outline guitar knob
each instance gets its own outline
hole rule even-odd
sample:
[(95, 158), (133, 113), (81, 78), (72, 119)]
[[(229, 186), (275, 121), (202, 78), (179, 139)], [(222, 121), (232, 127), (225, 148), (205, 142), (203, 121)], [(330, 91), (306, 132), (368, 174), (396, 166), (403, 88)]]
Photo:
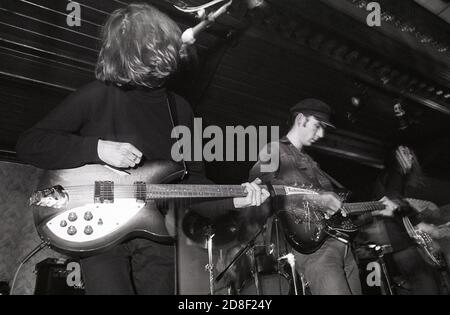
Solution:
[(77, 229), (73, 226), (69, 226), (68, 230), (67, 231), (68, 234), (71, 235), (75, 235), (77, 233)]
[(93, 216), (93, 214), (89, 211), (87, 211), (86, 213), (85, 211), (84, 218), (87, 222), (88, 221), (92, 220)]
[(101, 218), (99, 219), (97, 224), (99, 225), (103, 225), (103, 220)]
[(77, 220), (77, 216), (75, 212), (70, 212), (68, 216), (68, 220), (72, 222), (76, 220)]
[(60, 226), (63, 227), (67, 226), (67, 222), (68, 221), (62, 220), (61, 219)]
[(89, 225), (87, 225), (84, 230), (84, 233), (87, 235), (91, 235), (93, 232), (93, 228)]

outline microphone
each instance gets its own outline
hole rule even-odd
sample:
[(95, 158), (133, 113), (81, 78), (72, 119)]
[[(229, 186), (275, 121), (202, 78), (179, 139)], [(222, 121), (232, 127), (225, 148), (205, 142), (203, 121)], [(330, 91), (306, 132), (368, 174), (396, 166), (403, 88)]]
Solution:
[(202, 21), (195, 26), (191, 28), (186, 29), (182, 34), (181, 39), (183, 43), (183, 44), (187, 44), (191, 45), (195, 43), (198, 34), (213, 24), (218, 17), (227, 11), (228, 7), (232, 4), (232, 0), (229, 1), (229, 2), (225, 4), (216, 11), (209, 14), (206, 19)]

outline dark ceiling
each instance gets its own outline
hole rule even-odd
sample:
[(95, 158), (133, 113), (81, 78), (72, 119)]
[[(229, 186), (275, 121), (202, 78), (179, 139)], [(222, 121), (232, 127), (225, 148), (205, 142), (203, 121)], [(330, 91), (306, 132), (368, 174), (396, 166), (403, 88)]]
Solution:
[[(390, 146), (400, 141), (408, 141), (417, 149), (427, 172), (432, 176), (450, 179), (450, 97), (450, 29), (444, 14), (424, 1), (403, 0), (379, 1), (382, 11), (381, 26), (369, 27), (366, 22), (368, 0), (266, 0), (262, 6), (250, 9), (247, 0), (234, 0), (228, 15), (221, 17), (215, 25), (200, 36), (196, 44), (197, 57), (181, 71), (172, 83), (173, 87), (190, 101), (197, 114), (207, 122), (222, 125), (283, 125), (287, 109), (301, 98), (316, 97), (327, 101), (334, 109), (334, 119), (338, 128), (329, 132), (327, 139), (316, 146), (315, 150), (325, 156), (342, 158), (377, 168), (382, 167), (384, 155)], [(99, 32), (109, 12), (131, 1), (104, 0), (78, 0), (82, 7), (82, 26), (74, 28), (66, 25), (66, 1), (54, 0), (3, 0), (0, 6), (0, 148), (5, 158), (14, 159), (14, 146), (20, 132), (32, 125), (71, 92), (93, 79), (93, 71), (99, 46)], [(198, 22), (195, 17), (175, 10), (172, 5), (181, 1), (152, 0), (148, 1), (169, 14), (184, 29)], [(400, 120), (394, 114), (395, 103), (400, 103), (405, 113), (404, 130), (400, 129)], [(188, 4), (201, 4), (208, 1), (184, 0)], [(360, 100), (358, 107), (352, 104), (351, 97), (356, 97)]]

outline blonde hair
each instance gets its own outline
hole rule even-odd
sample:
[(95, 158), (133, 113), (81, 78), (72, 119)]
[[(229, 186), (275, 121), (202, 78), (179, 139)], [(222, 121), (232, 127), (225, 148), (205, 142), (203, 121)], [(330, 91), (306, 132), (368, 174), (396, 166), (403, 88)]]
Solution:
[(153, 88), (162, 86), (177, 69), (180, 57), (181, 41), (181, 31), (177, 24), (166, 15), (149, 4), (131, 4), (124, 8), (118, 9), (111, 14), (103, 29), (102, 36), (102, 44), (97, 63), (95, 73), (98, 80), (115, 83), (121, 85), (135, 85)]

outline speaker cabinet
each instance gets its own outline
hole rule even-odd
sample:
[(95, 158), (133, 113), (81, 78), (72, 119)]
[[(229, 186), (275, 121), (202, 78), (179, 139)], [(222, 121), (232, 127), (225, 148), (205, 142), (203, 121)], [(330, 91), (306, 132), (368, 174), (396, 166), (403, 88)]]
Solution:
[(82, 279), (80, 263), (76, 260), (72, 260), (51, 258), (48, 258), (36, 264), (35, 271), (37, 275), (36, 280), (36, 284), (34, 294), (37, 295), (84, 295), (84, 287)]

